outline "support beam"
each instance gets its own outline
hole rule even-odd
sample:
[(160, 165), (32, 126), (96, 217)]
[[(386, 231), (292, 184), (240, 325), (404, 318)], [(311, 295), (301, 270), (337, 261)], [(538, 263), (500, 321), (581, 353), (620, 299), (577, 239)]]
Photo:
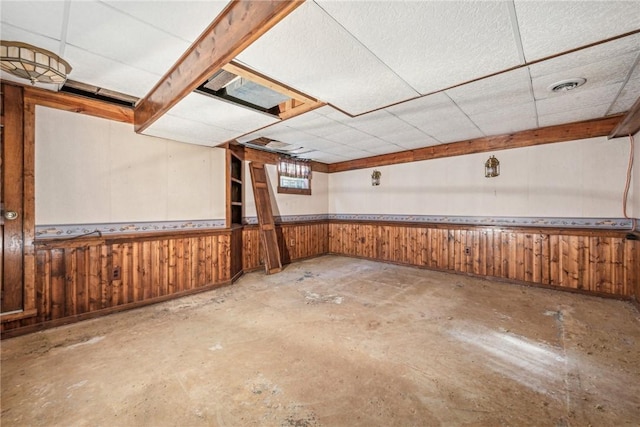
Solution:
[(102, 101), (65, 93), (61, 92), (54, 92), (37, 88), (25, 87), (24, 92), (25, 102), (35, 105), (39, 105), (48, 107), (107, 119), (127, 123), (133, 123), (133, 109), (125, 106), (112, 104)]
[(618, 137), (622, 137), (635, 134), (640, 130), (640, 98), (638, 98), (629, 111), (625, 115), (617, 126), (614, 128), (612, 132), (608, 135), (609, 139)]
[(191, 46), (136, 107), (134, 115), (135, 131), (139, 133), (145, 129), (188, 94), (203, 83), (215, 72), (228, 63), (253, 42), (302, 4), (302, 0), (264, 0), (260, 1), (241, 0), (231, 2)]
[(569, 141), (608, 135), (621, 120), (622, 116), (618, 115), (600, 119), (553, 126), (497, 136), (486, 137), (428, 147), (331, 164), (329, 166), (329, 173), (411, 162), (477, 153)]

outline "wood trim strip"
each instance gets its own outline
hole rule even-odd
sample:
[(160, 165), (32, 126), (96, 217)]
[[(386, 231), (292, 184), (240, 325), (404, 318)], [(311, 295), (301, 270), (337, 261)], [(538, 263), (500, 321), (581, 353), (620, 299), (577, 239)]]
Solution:
[[(490, 225), (461, 224), (418, 222), (390, 221), (354, 220), (337, 219), (330, 219), (325, 221), (329, 224), (356, 224), (372, 226), (402, 227), (415, 228), (424, 228), (448, 230), (470, 230), (493, 231), (556, 235), (586, 236), (591, 237), (597, 236), (604, 237), (613, 237), (622, 238), (629, 234), (628, 230), (591, 229), (583, 228), (566, 228), (552, 227), (522, 226)], [(284, 226), (291, 224), (301, 224), (299, 223), (280, 223), (277, 225)], [(245, 228), (254, 226), (253, 224), (244, 226)]]
[(35, 127), (35, 105), (29, 102), (25, 102), (24, 108), (23, 159), (23, 274), (24, 296), (24, 308), (25, 312), (30, 312), (36, 309), (36, 294), (35, 283), (36, 279), (35, 242)]
[[(244, 161), (254, 161), (259, 163), (272, 164), (277, 164), (280, 154), (276, 153), (259, 150), (248, 147), (244, 147)], [(311, 169), (315, 172), (328, 173), (331, 165), (315, 161), (310, 161)]]
[(219, 235), (226, 235), (230, 234), (231, 228), (220, 228), (218, 229), (196, 230), (172, 231), (162, 231), (146, 233), (135, 233), (117, 234), (100, 237), (90, 236), (92, 237), (81, 237), (65, 239), (63, 238), (42, 238), (35, 241), (37, 249), (43, 248), (54, 249), (84, 247), (92, 245), (106, 244), (108, 245), (128, 243), (138, 241), (149, 241), (161, 239), (175, 239), (194, 237), (201, 237)]
[(314, 104), (318, 102), (318, 100), (303, 93), (284, 85), (245, 66), (234, 61), (231, 61), (222, 67), (224, 70), (259, 84), (270, 89), (302, 102)]
[(33, 308), (28, 310), (15, 312), (4, 313), (0, 314), (0, 322), (3, 323), (8, 322), (25, 319), (37, 316), (38, 312), (36, 308)]
[(229, 280), (175, 293), (156, 297), (145, 300), (130, 303), (70, 316), (47, 321), (33, 325), (2, 331), (1, 339), (9, 338), (19, 336), (38, 331), (94, 318), (101, 317), (106, 315), (141, 307), (166, 301), (203, 292), (212, 290), (230, 285), (233, 282)]
[(48, 91), (36, 88), (25, 87), (24, 92), (25, 104), (30, 104), (39, 105), (71, 112), (84, 114), (115, 121), (127, 123), (133, 123), (134, 114), (134, 110), (128, 107), (112, 104), (102, 101), (65, 93)]
[(600, 119), (578, 122), (535, 129), (509, 134), (474, 139), (410, 150), (337, 163), (328, 165), (330, 173), (390, 165), (477, 153), (532, 146), (583, 139), (608, 135), (611, 131), (622, 119), (622, 115), (616, 115)]
[(135, 131), (140, 133), (201, 84), (216, 71), (220, 69), (238, 55), (238, 54), (303, 3), (299, 0), (267, 0), (259, 1), (241, 0), (231, 2), (170, 69), (135, 108), (134, 121)]
[(640, 131), (640, 96), (630, 109), (624, 116), (617, 126), (613, 129), (609, 135), (609, 139), (613, 138), (622, 137), (633, 135), (639, 131)]

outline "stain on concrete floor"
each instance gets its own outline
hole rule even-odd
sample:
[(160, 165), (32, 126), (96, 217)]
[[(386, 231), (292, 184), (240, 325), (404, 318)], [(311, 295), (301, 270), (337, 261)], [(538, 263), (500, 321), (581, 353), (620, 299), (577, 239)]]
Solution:
[(9, 340), (2, 341), (2, 426), (439, 426), (547, 425), (552, 426), (640, 426), (640, 314), (628, 303), (349, 258), (326, 256), (287, 266), (281, 274), (266, 276), (261, 272), (245, 275), (233, 286)]

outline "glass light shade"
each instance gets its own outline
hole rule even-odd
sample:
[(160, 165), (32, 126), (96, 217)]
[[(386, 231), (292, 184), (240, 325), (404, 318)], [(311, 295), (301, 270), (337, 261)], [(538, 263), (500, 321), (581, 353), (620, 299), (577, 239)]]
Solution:
[(32, 84), (38, 83), (61, 84), (65, 82), (68, 74), (71, 70), (71, 66), (52, 52), (24, 43), (12, 41), (6, 41), (2, 40), (0, 43), (0, 63), (1, 69), (11, 74), (31, 81)]

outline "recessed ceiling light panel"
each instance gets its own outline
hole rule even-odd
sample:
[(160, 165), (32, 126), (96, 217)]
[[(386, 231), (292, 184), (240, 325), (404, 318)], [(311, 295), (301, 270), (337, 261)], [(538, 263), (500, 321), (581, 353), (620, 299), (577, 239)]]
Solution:
[(551, 92), (565, 92), (570, 91), (579, 87), (586, 83), (586, 79), (582, 78), (570, 78), (572, 79), (567, 79), (556, 82), (547, 87)]

